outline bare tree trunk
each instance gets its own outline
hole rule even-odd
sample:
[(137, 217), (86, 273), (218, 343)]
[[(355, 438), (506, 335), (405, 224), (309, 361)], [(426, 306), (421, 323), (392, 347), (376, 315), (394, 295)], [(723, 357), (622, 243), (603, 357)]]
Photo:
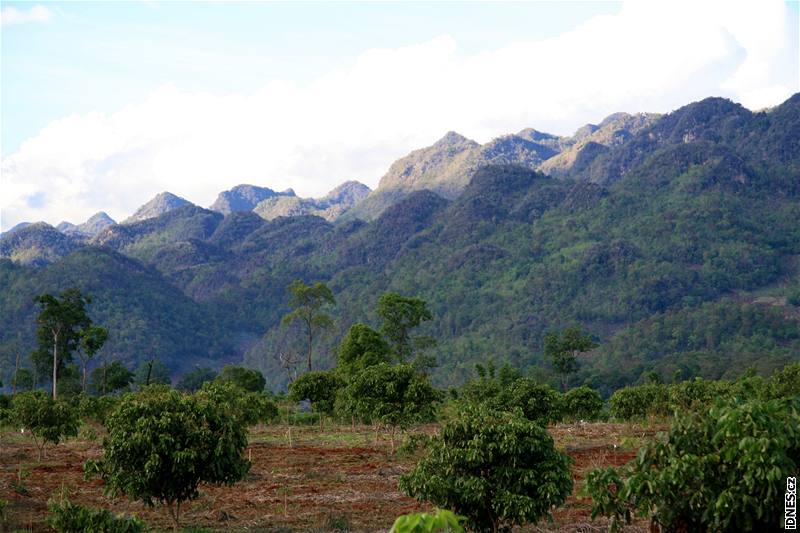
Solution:
[(58, 361), (57, 356), (57, 352), (58, 332), (54, 331), (53, 361), (52, 392), (52, 396), (54, 400), (57, 399), (57, 365)]
[(87, 363), (82, 360), (83, 373), (82, 382), (82, 390), (85, 394), (86, 390), (86, 364)]
[(20, 360), (20, 355), (18, 350), (16, 357), (14, 376), (14, 377), (12, 381), (12, 397), (14, 394), (15, 396), (17, 383), (18, 375)]
[(308, 326), (308, 361), (307, 359), (308, 367), (308, 371), (311, 372), (312, 370), (312, 357), (313, 337), (312, 328), (310, 324)]

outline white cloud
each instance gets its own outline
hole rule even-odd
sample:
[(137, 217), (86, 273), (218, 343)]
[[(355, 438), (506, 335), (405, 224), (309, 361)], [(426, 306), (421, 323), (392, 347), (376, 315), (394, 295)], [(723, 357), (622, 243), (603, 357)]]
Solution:
[(0, 23), (3, 27), (30, 22), (50, 22), (54, 16), (52, 11), (46, 7), (41, 5), (36, 5), (26, 10), (21, 10), (11, 6), (4, 7), (0, 13)]
[(430, 143), (452, 128), (479, 141), (529, 126), (564, 134), (616, 111), (667, 111), (709, 95), (727, 96), (753, 109), (777, 104), (798, 90), (798, 49), (792, 41), (791, 10), (780, 0), (773, 2), (675, 3), (629, 2), (615, 16), (600, 16), (556, 38), (535, 42), (523, 42), (469, 56), (460, 55), (457, 42), (447, 35), (405, 48), (365, 50), (348, 69), (328, 73), (307, 85), (269, 79), (256, 93), (223, 95), (185, 92), (169, 84), (113, 114), (72, 115), (52, 123), (2, 161), (2, 225), (5, 229), (22, 220), (81, 221), (101, 208), (122, 219), (159, 191), (169, 190), (199, 204), (209, 206), (218, 192), (239, 183), (255, 183), (278, 189), (292, 187), (302, 195), (319, 195), (346, 179), (359, 179), (373, 186), (395, 158)]

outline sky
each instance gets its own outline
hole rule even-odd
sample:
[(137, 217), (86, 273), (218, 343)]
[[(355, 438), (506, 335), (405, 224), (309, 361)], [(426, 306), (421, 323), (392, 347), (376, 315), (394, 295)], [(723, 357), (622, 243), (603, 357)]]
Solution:
[(395, 159), (434, 142), (451, 129), (480, 142), (529, 127), (565, 136), (616, 111), (666, 112), (708, 96), (724, 96), (755, 110), (777, 105), (800, 89), (799, 2), (778, 0), (706, 2), (642, 1), (623, 2), (441, 2), (437, 3), (119, 2), (0, 2), (0, 231), (23, 221), (82, 222), (101, 209), (120, 221), (160, 191), (169, 191), (204, 207), (211, 204), (219, 192), (244, 182), (280, 190), (290, 187), (302, 196), (321, 196), (341, 182), (355, 178), (374, 188)]

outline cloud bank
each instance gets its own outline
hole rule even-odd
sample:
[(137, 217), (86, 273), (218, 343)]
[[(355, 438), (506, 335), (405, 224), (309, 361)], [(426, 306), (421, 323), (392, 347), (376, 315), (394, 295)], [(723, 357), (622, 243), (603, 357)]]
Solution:
[(45, 6), (37, 5), (25, 10), (21, 10), (12, 6), (4, 7), (0, 13), (0, 25), (4, 27), (12, 25), (34, 22), (50, 22), (53, 18), (53, 12)]
[(112, 113), (73, 115), (54, 121), (2, 161), (0, 225), (4, 231), (20, 221), (79, 222), (101, 209), (121, 220), (159, 191), (168, 190), (201, 205), (209, 205), (219, 191), (243, 182), (283, 189), (291, 186), (301, 195), (320, 195), (345, 179), (359, 179), (373, 187), (393, 160), (454, 130), (481, 142), (528, 126), (565, 135), (587, 122), (596, 122), (614, 111), (668, 111), (706, 96), (726, 96), (752, 109), (776, 105), (798, 90), (797, 22), (783, 1), (710, 4), (632, 2), (614, 16), (599, 16), (555, 38), (534, 42), (521, 42), (469, 56), (460, 53), (457, 41), (447, 35), (403, 48), (366, 50), (346, 69), (326, 74), (303, 86), (288, 80), (267, 80), (257, 93), (227, 95), (187, 92), (173, 85), (162, 86), (143, 99)]

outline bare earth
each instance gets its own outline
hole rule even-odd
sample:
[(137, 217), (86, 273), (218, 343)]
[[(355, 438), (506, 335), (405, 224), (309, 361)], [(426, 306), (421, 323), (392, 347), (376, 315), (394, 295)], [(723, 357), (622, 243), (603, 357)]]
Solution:
[[(200, 527), (215, 531), (388, 531), (397, 515), (431, 508), (401, 494), (397, 488), (398, 477), (413, 467), (417, 458), (391, 453), (388, 441), (375, 442), (371, 428), (327, 427), (322, 431), (317, 427), (293, 427), (290, 447), (286, 426), (257, 427), (251, 431), (248, 453), (253, 464), (246, 479), (231, 487), (201, 486), (201, 497), (185, 505), (181, 520), (183, 526)], [(111, 499), (104, 496), (101, 480), (83, 480), (83, 462), (101, 455), (102, 427), (95, 427), (97, 439), (88, 434), (47, 449), (45, 459), (38, 463), (35, 445), (29, 438), (7, 429), (0, 434), (0, 498), (8, 501), (5, 530), (52, 531), (46, 524), (48, 499), (64, 490), (75, 503), (138, 515), (153, 529), (171, 529), (171, 523), (164, 508), (150, 508), (123, 498)], [(578, 497), (588, 471), (596, 467), (623, 464), (633, 458), (639, 446), (659, 428), (622, 424), (596, 423), (552, 426), (550, 430), (558, 446), (573, 458), (574, 493), (563, 506), (553, 511), (554, 521), (526, 527), (524, 531), (573, 532), (606, 531), (606, 521), (590, 521), (590, 499)], [(647, 531), (645, 522), (631, 526), (630, 531)], [(436, 426), (424, 426), (415, 431), (436, 432)]]

